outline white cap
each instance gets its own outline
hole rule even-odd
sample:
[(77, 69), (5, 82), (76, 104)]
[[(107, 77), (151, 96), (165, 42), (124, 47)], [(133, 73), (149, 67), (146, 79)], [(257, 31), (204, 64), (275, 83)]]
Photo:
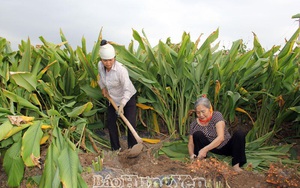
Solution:
[(111, 59), (115, 57), (115, 50), (113, 46), (110, 44), (108, 43), (102, 46), (100, 46), (100, 55), (101, 59)]

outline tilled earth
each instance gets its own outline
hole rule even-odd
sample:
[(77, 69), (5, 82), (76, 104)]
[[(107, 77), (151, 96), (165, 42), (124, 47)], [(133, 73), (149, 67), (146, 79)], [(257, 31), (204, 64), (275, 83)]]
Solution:
[[(266, 172), (255, 172), (246, 170), (240, 173), (236, 173), (231, 166), (223, 162), (213, 158), (209, 158), (202, 160), (196, 160), (192, 162), (188, 161), (185, 162), (172, 160), (163, 155), (156, 157), (155, 152), (162, 144), (145, 144), (146, 146), (138, 157), (134, 158), (128, 158), (124, 151), (119, 153), (108, 151), (104, 151), (103, 164), (103, 170), (99, 172), (84, 172), (82, 175), (90, 187), (100, 188), (101, 187), (206, 187), (214, 187), (247, 188), (261, 188), (284, 187), (298, 187), (300, 180), (299, 175), (292, 169), (288, 169), (280, 165), (273, 165), (273, 168)], [(79, 156), (83, 167), (91, 166), (91, 161), (94, 160), (97, 155), (93, 154), (80, 154)], [(294, 181), (296, 184), (288, 184), (287, 181)], [(284, 177), (279, 175), (284, 173), (289, 175)]]
[[(108, 152), (104, 155), (104, 168), (102, 172), (90, 173), (84, 172), (83, 176), (90, 187), (138, 187), (203, 187), (211, 185), (215, 188), (218, 184), (222, 187), (241, 188), (246, 188), (257, 187), (261, 188), (274, 186), (266, 182), (264, 174), (255, 173), (246, 171), (241, 173), (237, 173), (228, 165), (211, 158), (200, 161), (188, 162), (183, 162), (171, 160), (165, 156), (160, 156), (156, 158), (150, 155), (148, 151), (144, 151), (137, 158), (127, 158), (125, 155)], [(94, 156), (90, 156), (90, 160), (85, 154), (79, 156), (84, 164), (88, 165)], [(216, 168), (216, 166), (220, 166), (220, 168)]]
[[(299, 175), (294, 171), (278, 164), (274, 164), (267, 172), (260, 172), (246, 171), (238, 173), (232, 170), (232, 167), (223, 162), (213, 158), (209, 158), (202, 160), (197, 160), (192, 162), (188, 161), (185, 162), (172, 160), (165, 156), (155, 156), (157, 150), (161, 147), (161, 143), (157, 144), (146, 144), (140, 155), (135, 158), (128, 158), (126, 154), (126, 150), (122, 152), (114, 152), (106, 150), (102, 151), (104, 155), (103, 160), (103, 167), (102, 171), (95, 171), (92, 164), (100, 154), (92, 153), (80, 153), (79, 157), (83, 170), (82, 177), (90, 187), (98, 188), (107, 187), (206, 187), (255, 188), (290, 187), (299, 187), (300, 183)], [(23, 181), (21, 187), (36, 187), (28, 183), (29, 177), (39, 175), (43, 172), (38, 168), (26, 168)], [(1, 167), (0, 176), (0, 187), (7, 187), (6, 183), (7, 177)], [(41, 158), (43, 158), (46, 152), (43, 150)], [(125, 149), (124, 139), (121, 144)]]

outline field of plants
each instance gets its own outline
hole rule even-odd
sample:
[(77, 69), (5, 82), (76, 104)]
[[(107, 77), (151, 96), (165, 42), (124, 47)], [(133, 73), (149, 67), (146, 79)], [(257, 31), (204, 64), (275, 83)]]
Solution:
[[(171, 159), (185, 161), (188, 156), (186, 144), (189, 124), (195, 116), (192, 111), (194, 102), (201, 94), (206, 94), (213, 104), (214, 109), (222, 112), (231, 131), (240, 128), (248, 131), (246, 150), (248, 162), (246, 167), (251, 167), (250, 171), (266, 171), (278, 163), (296, 168), (296, 178), (300, 176), (299, 157), (290, 150), (296, 144), (292, 141), (300, 138), (300, 48), (297, 42), (300, 30), (298, 29), (283, 47), (274, 45), (271, 49), (264, 49), (254, 33), (253, 40), (253, 48), (248, 50), (242, 40), (234, 41), (230, 49), (222, 49), (218, 42), (219, 30), (214, 31), (205, 39), (199, 37), (196, 41), (192, 41), (189, 34), (184, 32), (180, 43), (172, 43), (171, 39), (160, 41), (154, 47), (150, 45), (145, 33), (140, 34), (133, 29), (133, 40), (128, 47), (117, 44), (113, 44), (117, 52), (117, 60), (125, 65), (138, 92), (138, 130), (153, 138), (163, 135), (168, 138), (157, 150), (157, 156), (164, 155)], [(29, 39), (22, 41), (16, 51), (12, 50), (9, 41), (0, 37), (0, 157), (7, 177), (7, 186), (12, 187), (19, 187), (24, 177), (25, 169), (37, 167), (42, 168), (42, 174), (34, 180), (39, 187), (88, 187), (87, 182), (82, 178), (83, 169), (77, 153), (82, 152), (99, 154), (104, 150), (109, 150), (110, 144), (104, 137), (99, 136), (96, 132), (105, 128), (105, 116), (107, 100), (103, 98), (97, 83), (98, 76), (97, 67), (102, 32), (101, 30), (91, 52), (87, 52), (86, 41), (82, 37), (82, 44), (75, 49), (70, 46), (62, 31), (60, 30), (61, 44), (53, 44), (40, 36), (41, 45), (33, 46)], [(277, 135), (284, 128), (291, 130), (284, 138)], [(41, 162), (41, 147), (45, 153), (45, 160)], [(220, 160), (225, 161), (230, 160), (221, 156), (214, 156)], [(295, 184), (286, 184), (291, 187)]]

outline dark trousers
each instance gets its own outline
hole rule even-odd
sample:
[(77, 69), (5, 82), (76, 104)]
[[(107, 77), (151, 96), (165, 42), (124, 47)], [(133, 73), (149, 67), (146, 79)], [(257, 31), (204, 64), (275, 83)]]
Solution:
[[(236, 165), (238, 162), (240, 167), (244, 165), (247, 161), (246, 159), (245, 148), (245, 138), (246, 134), (244, 132), (239, 130), (234, 133), (228, 143), (221, 148), (217, 149), (218, 148), (215, 148), (210, 152), (221, 155), (232, 156), (232, 166)], [(194, 154), (197, 155), (199, 151), (210, 143), (209, 141), (202, 132), (198, 131), (193, 134), (194, 150)]]
[[(120, 147), (119, 137), (117, 123), (116, 123), (118, 116), (116, 111), (112, 105), (111, 104), (108, 106), (107, 113), (107, 125), (109, 132), (111, 147), (112, 150), (118, 150)], [(124, 115), (135, 129), (136, 125), (136, 95), (135, 95), (131, 97), (131, 98), (124, 107)], [(132, 148), (137, 142), (136, 140), (129, 129), (128, 130), (128, 136), (127, 138), (128, 148)]]

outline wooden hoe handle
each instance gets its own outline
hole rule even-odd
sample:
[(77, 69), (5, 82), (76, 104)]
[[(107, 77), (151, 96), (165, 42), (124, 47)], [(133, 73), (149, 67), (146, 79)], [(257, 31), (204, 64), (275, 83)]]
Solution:
[[(136, 131), (128, 120), (124, 115), (125, 114), (119, 114), (119, 115), (130, 130), (134, 137), (138, 143), (142, 143), (143, 141), (139, 136)], [(112, 104), (116, 111), (118, 110), (118, 107), (113, 100), (112, 100), (110, 96), (107, 97), (111, 104)]]

